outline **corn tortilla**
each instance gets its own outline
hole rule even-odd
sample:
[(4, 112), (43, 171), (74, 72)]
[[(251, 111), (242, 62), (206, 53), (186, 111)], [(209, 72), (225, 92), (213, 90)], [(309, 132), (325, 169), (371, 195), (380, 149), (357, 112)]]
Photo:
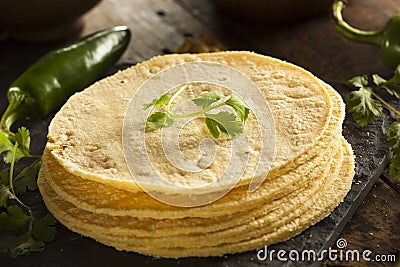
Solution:
[[(319, 181), (319, 186), (310, 186), (310, 191), (305, 190), (293, 198), (294, 208), (288, 208), (292, 204), (286, 203), (288, 199), (283, 199), (283, 208), (290, 210), (285, 212), (276, 209), (260, 218), (255, 219), (245, 224), (210, 233), (206, 231), (196, 235), (177, 235), (172, 237), (160, 238), (157, 234), (151, 238), (147, 237), (141, 238), (130, 236), (126, 232), (120, 233), (121, 228), (125, 228), (123, 220), (117, 219), (113, 221), (121, 226), (96, 225), (92, 222), (103, 221), (108, 222), (113, 220), (103, 220), (97, 218), (103, 216), (78, 209), (58, 196), (51, 188), (42, 175), (39, 180), (39, 185), (46, 198), (46, 204), (56, 217), (71, 229), (99, 240), (103, 243), (112, 245), (120, 249), (137, 251), (142, 253), (165, 257), (208, 256), (220, 255), (221, 247), (227, 252), (231, 248), (243, 248), (247, 250), (259, 247), (258, 243), (269, 244), (277, 239), (284, 240), (300, 232), (305, 228), (328, 215), (332, 209), (338, 205), (349, 189), (354, 172), (354, 158), (348, 144), (343, 141), (345, 155), (343, 165), (341, 157), (333, 164), (333, 168), (340, 169), (339, 173), (330, 172), (333, 176), (327, 176)], [(158, 251), (156, 255), (148, 251)], [(215, 246), (209, 246), (211, 241)], [(173, 244), (180, 244), (175, 248)], [(189, 254), (195, 251), (196, 255)], [(127, 230), (134, 229), (130, 226)]]
[[(139, 190), (128, 170), (123, 157), (121, 129), (126, 110), (130, 100), (143, 82), (161, 70), (181, 63), (205, 61), (221, 63), (237, 69), (248, 76), (260, 89), (270, 106), (276, 125), (276, 152), (270, 173), (271, 177), (298, 165), (297, 159), (304, 155), (303, 161), (306, 161), (318, 152), (311, 149), (319, 142), (328, 126), (332, 113), (331, 99), (327, 91), (317, 78), (310, 73), (299, 67), (279, 60), (249, 52), (221, 52), (217, 53), (195, 55), (187, 54), (156, 57), (98, 82), (82, 92), (72, 96), (54, 118), (49, 128), (47, 148), (67, 171), (81, 177), (124, 189)], [(167, 170), (166, 174), (178, 184), (188, 184), (187, 178), (174, 170), (171, 164), (165, 165), (162, 161), (156, 170)], [(218, 173), (225, 168), (226, 157), (218, 158), (208, 173)], [(151, 190), (170, 193), (169, 188), (161, 187), (154, 183)], [(255, 157), (259, 156), (258, 142), (249, 152)], [(248, 184), (253, 177), (243, 177), (239, 184)], [(227, 147), (227, 143), (221, 142), (217, 144), (223, 150)], [(200, 132), (202, 138), (210, 137), (207, 132)], [(161, 147), (153, 147), (150, 151), (161, 151)], [(148, 133), (158, 139), (157, 131)], [(220, 191), (220, 188), (209, 187), (209, 190)], [(250, 169), (247, 173), (253, 173)]]
[[(168, 258), (218, 256), (255, 249), (291, 238), (327, 216), (343, 199), (349, 190), (354, 174), (354, 157), (351, 147), (342, 136), (342, 127), (345, 111), (343, 100), (334, 89), (304, 69), (282, 61), (248, 52), (218, 52), (220, 53), (171, 55), (156, 57), (100, 81), (72, 97), (56, 115), (49, 127), (48, 141), (42, 159), (43, 163), (39, 174), (38, 185), (47, 207), (61, 223), (74, 231), (120, 250), (132, 251), (147, 255)], [(145, 137), (147, 152), (154, 167), (172, 183), (187, 188), (181, 196), (194, 198), (216, 194), (228, 186), (235, 186), (228, 194), (209, 204), (196, 207), (177, 207), (160, 202), (144, 192), (131, 176), (124, 158), (121, 131), (127, 107), (141, 85), (162, 70), (187, 62), (217, 62), (234, 68), (245, 74), (259, 87), (271, 110), (276, 129), (275, 156), (268, 176), (256, 191), (250, 193), (248, 185), (254, 177), (263, 142), (255, 117), (249, 116), (244, 128), (249, 139), (249, 160), (241, 180), (236, 184), (217, 183), (212, 187), (195, 191), (190, 189), (215, 181), (225, 172), (232, 150), (229, 138), (221, 138), (215, 141), (216, 155), (212, 163), (202, 172), (189, 177), (187, 173), (172, 165), (164, 155), (160, 130), (146, 130)], [(200, 140), (211, 137), (202, 119), (197, 119), (184, 126), (177, 137), (183, 156), (191, 160), (198, 160)], [(172, 108), (183, 102), (207, 92), (217, 92), (222, 96), (229, 97), (230, 91), (225, 88), (210, 84), (191, 83), (183, 94), (176, 99)], [(172, 187), (165, 186), (148, 176), (151, 190), (167, 194), (176, 194)], [(131, 147), (134, 155), (136, 147)]]

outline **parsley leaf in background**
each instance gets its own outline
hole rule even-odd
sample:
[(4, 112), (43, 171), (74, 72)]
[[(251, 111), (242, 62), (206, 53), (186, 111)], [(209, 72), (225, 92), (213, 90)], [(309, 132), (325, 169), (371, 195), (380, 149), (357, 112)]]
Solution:
[(1, 212), (0, 215), (0, 230), (4, 230), (11, 231), (21, 229), (30, 219), (30, 217), (26, 215), (20, 206), (15, 205), (7, 207), (7, 212)]
[(21, 129), (20, 127), (15, 135), (15, 139), (18, 144), (19, 149), (21, 153), (25, 156), (30, 156), (30, 151), (29, 153), (30, 145), (31, 138), (30, 137), (30, 132), (25, 128), (27, 127), (21, 127)]
[(4, 154), (3, 158), (6, 163), (10, 163), (11, 161), (12, 156), (12, 152), (14, 148), (14, 144), (8, 139), (4, 132), (0, 131), (0, 154), (4, 153)]
[(350, 86), (355, 86), (353, 87), (360, 88), (367, 87), (369, 82), (368, 77), (367, 75), (363, 75), (361, 76), (357, 76), (350, 79), (346, 84)]
[(369, 88), (361, 88), (357, 91), (354, 91), (349, 94), (347, 98), (347, 109), (349, 113), (351, 113), (355, 121), (362, 126), (364, 126), (372, 122), (376, 116), (378, 117), (382, 116), (382, 106), (379, 101), (372, 98), (371, 89)]
[[(0, 131), (0, 152), (3, 156), (3, 160), (10, 165), (9, 171), (4, 171), (0, 172), (0, 207), (2, 207), (0, 214), (0, 230), (11, 231), (23, 229), (24, 233), (20, 236), (12, 236), (3, 240), (0, 244), (0, 252), (5, 253), (9, 252), (12, 257), (17, 257), (21, 255), (29, 254), (30, 252), (43, 250), (45, 243), (54, 239), (56, 234), (55, 221), (54, 217), (50, 213), (41, 218), (34, 217), (32, 209), (20, 200), (17, 195), (22, 194), (29, 190), (31, 191), (37, 189), (36, 177), (41, 166), (41, 158), (30, 155), (30, 149), (31, 139), (29, 130), (24, 127), (20, 127), (16, 133), (10, 133), (6, 135), (3, 131)], [(15, 164), (22, 158), (37, 158), (31, 165), (25, 168), (14, 177)]]
[(41, 160), (37, 160), (34, 162), (29, 166), (20, 172), (14, 179), (14, 190), (16, 194), (21, 194), (26, 193), (27, 190), (32, 191), (36, 190), (38, 188), (36, 178), (41, 166)]
[(388, 138), (389, 146), (395, 151), (400, 151), (400, 118), (398, 118), (397, 121), (390, 126), (387, 134)]
[(15, 138), (19, 139), (19, 143), (17, 140), (15, 144), (13, 144), (7, 137), (4, 132), (0, 131), (0, 154), (4, 153), (3, 159), (6, 163), (10, 163), (12, 162), (14, 151), (15, 153), (15, 162), (17, 162), (22, 158), (27, 156), (31, 156), (29, 154), (29, 148), (27, 153), (28, 154), (25, 154), (26, 148), (27, 143), (28, 145), (28, 149), (30, 142), (29, 131), (27, 132), (28, 134), (26, 135), (26, 128), (25, 131), (21, 131), (21, 133), (19, 133), (15, 134)]
[(380, 88), (381, 88), (385, 89), (388, 93), (395, 96), (396, 98), (400, 98), (400, 64), (396, 69), (394, 73), (393, 77), (388, 80), (386, 80), (377, 74), (373, 74), (372, 76), (374, 84)]
[(352, 116), (356, 122), (362, 126), (364, 126), (372, 122), (376, 116), (378, 117), (382, 116), (382, 107), (381, 103), (377, 100), (373, 99), (372, 94), (372, 88), (368, 86), (368, 76), (359, 76), (352, 79), (347, 83), (360, 89), (356, 91), (353, 91), (348, 95), (346, 103), (347, 105), (347, 110)]
[(1, 172), (0, 173), (0, 207), (7, 207), (8, 201), (8, 200), (13, 198), (13, 195), (8, 186), (9, 184), (9, 177), (8, 172), (4, 171), (3, 171)]
[[(0, 184), (0, 207), (7, 207), (8, 201), (10, 199), (15, 199), (14, 195), (12, 193), (8, 187), (2, 184)], [(1, 218), (1, 213), (0, 216)]]
[(7, 152), (13, 149), (14, 145), (8, 138), (4, 132), (2, 131), (0, 131), (0, 154)]
[(398, 118), (396, 122), (392, 124), (389, 128), (387, 135), (389, 145), (393, 153), (393, 158), (390, 165), (389, 170), (391, 175), (397, 174), (400, 175), (400, 118)]
[(389, 168), (390, 175), (397, 175), (398, 180), (400, 181), (400, 112), (394, 107), (377, 94), (374, 90), (383, 88), (390, 94), (399, 99), (400, 97), (400, 64), (396, 69), (392, 78), (387, 80), (376, 74), (372, 74), (373, 85), (369, 86), (369, 79), (367, 75), (359, 76), (352, 78), (346, 84), (357, 88), (359, 89), (350, 93), (347, 98), (347, 109), (357, 123), (364, 126), (372, 122), (374, 118), (382, 115), (382, 105), (383, 105), (394, 114), (397, 116), (397, 121), (395, 122), (389, 127), (387, 135), (388, 143), (393, 155)]
[(13, 258), (14, 257), (27, 254), (34, 251), (42, 251), (44, 248), (45, 242), (49, 242), (55, 239), (56, 235), (56, 230), (55, 226), (56, 220), (50, 213), (41, 218), (34, 218), (33, 215), (27, 216), (24, 212), (21, 207), (15, 205), (7, 207), (7, 212), (0, 213), (0, 230), (4, 230), (11, 231), (21, 229), (29, 222), (29, 230), (21, 236), (16, 237), (12, 236), (4, 240), (3, 241), (0, 247), (0, 252), (4, 253), (9, 252)]
[(15, 258), (19, 256), (29, 254), (30, 252), (39, 251), (43, 251), (44, 249), (44, 245), (45, 245), (43, 241), (33, 239), (30, 233), (29, 232), (17, 237), (11, 237), (3, 241), (0, 247), (0, 252), (5, 253), (9, 251), (11, 255), (11, 257)]
[[(400, 152), (395, 152), (397, 153), (394, 153), (389, 167), (389, 171), (390, 175), (397, 175), (397, 177), (400, 177)], [(400, 178), (397, 179), (400, 180)]]
[(55, 227), (56, 221), (52, 214), (48, 214), (41, 218), (36, 218), (33, 222), (33, 226), (32, 235), (36, 240), (40, 240), (45, 242), (49, 242), (55, 239), (56, 238), (56, 234), (57, 232)]
[(7, 171), (1, 171), (0, 174), (0, 184), (7, 186), (8, 186), (9, 182), (9, 175)]

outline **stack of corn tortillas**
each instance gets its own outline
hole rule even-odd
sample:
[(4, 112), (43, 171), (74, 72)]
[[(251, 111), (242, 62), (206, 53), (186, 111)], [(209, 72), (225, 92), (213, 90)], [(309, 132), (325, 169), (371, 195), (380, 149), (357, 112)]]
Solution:
[[(344, 104), (340, 96), (331, 87), (301, 68), (279, 60), (247, 52), (218, 52), (220, 53), (171, 55), (156, 57), (98, 82), (84, 91), (73, 96), (56, 115), (49, 128), (48, 141), (43, 157), (43, 165), (37, 182), (47, 207), (61, 223), (74, 231), (117, 249), (164, 257), (215, 256), (255, 249), (291, 238), (330, 214), (349, 191), (354, 173), (354, 156), (351, 148), (342, 135), (342, 124), (344, 117)], [(181, 207), (169, 205), (154, 199), (141, 189), (132, 177), (124, 157), (122, 130), (127, 109), (138, 88), (147, 80), (162, 70), (182, 63), (203, 61), (220, 63), (235, 68), (249, 77), (261, 91), (268, 103), (275, 123), (275, 153), (270, 171), (262, 184), (254, 192), (248, 192), (249, 184), (260, 156), (260, 135), (257, 122), (251, 114), (244, 126), (249, 138), (248, 165), (241, 179), (229, 193), (212, 203), (195, 207)], [(168, 162), (163, 153), (160, 137), (162, 130), (146, 130), (146, 147), (154, 168), (175, 184), (190, 187), (215, 181), (225, 171), (231, 150), (229, 138), (223, 137), (215, 140), (216, 154), (213, 162), (194, 178)], [(184, 155), (193, 161), (200, 157), (199, 142), (205, 138), (212, 138), (200, 117), (190, 122), (179, 134), (179, 143)], [(216, 90), (222, 95), (228, 94), (224, 88), (212, 88), (208, 85), (192, 84), (177, 102), (197, 97), (203, 93)], [(155, 182), (151, 186), (152, 190), (165, 194), (175, 193)], [(213, 187), (210, 191), (197, 194), (215, 193), (219, 188)], [(195, 191), (183, 197), (197, 197)]]

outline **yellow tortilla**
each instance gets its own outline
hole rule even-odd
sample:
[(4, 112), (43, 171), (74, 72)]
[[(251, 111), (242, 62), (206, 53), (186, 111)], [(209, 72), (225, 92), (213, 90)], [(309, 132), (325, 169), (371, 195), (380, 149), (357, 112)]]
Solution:
[[(279, 60), (249, 52), (219, 52), (221, 53), (172, 55), (156, 57), (98, 82), (84, 91), (73, 96), (55, 117), (49, 128), (48, 142), (42, 158), (43, 164), (39, 174), (38, 185), (47, 207), (59, 221), (72, 230), (120, 250), (133, 251), (147, 255), (176, 258), (192, 256), (219, 256), (258, 248), (290, 238), (327, 216), (343, 199), (350, 188), (354, 171), (354, 157), (350, 146), (342, 137), (342, 124), (345, 112), (343, 100), (331, 87), (300, 67)], [(228, 194), (209, 204), (191, 208), (171, 206), (156, 200), (143, 191), (131, 176), (124, 159), (122, 140), (122, 131), (125, 114), (131, 99), (143, 82), (165, 69), (186, 62), (217, 62), (234, 68), (245, 74), (259, 87), (271, 110), (276, 129), (275, 157), (271, 163), (272, 167), (265, 180), (255, 192), (249, 192), (249, 183), (254, 177), (262, 146), (261, 134), (254, 116), (250, 115), (244, 129), (250, 138), (249, 161), (241, 179)], [(163, 152), (160, 130), (145, 130), (146, 149), (153, 166), (171, 182), (177, 185), (189, 188), (203, 185), (217, 180), (226, 169), (233, 150), (229, 138), (221, 138), (215, 141), (216, 155), (213, 162), (202, 172), (189, 177), (187, 173), (170, 164)], [(182, 128), (177, 138), (184, 157), (195, 161), (199, 156), (199, 145), (201, 140), (211, 137), (202, 119), (195, 119)], [(187, 90), (177, 98), (172, 108), (205, 92), (216, 91), (227, 97), (230, 92), (225, 88), (207, 84), (196, 83), (189, 85)], [(218, 193), (225, 188), (221, 182), (202, 191), (186, 190), (182, 197), (194, 198)], [(166, 187), (149, 176), (149, 188), (155, 192), (174, 194), (173, 188)]]
[[(130, 101), (141, 84), (161, 70), (186, 62), (196, 62), (203, 61), (220, 63), (237, 69), (248, 76), (260, 89), (271, 109), (276, 124), (276, 149), (270, 177), (288, 170), (311, 158), (318, 152), (313, 149), (322, 139), (332, 116), (332, 106), (331, 99), (327, 90), (316, 77), (301, 68), (279, 60), (249, 52), (221, 52), (217, 53), (195, 55), (187, 54), (156, 57), (98, 82), (82, 92), (73, 96), (56, 115), (49, 128), (47, 148), (67, 171), (80, 177), (128, 190), (139, 191), (138, 186), (132, 178), (126, 166), (123, 154), (121, 129), (126, 110)], [(171, 165), (167, 165), (162, 160), (153, 163), (157, 170), (161, 170), (177, 184), (184, 184), (189, 187), (198, 184), (198, 180), (194, 179), (193, 184)], [(216, 159), (207, 171), (213, 178), (225, 168), (228, 152)], [(259, 157), (260, 142), (252, 143), (250, 157)], [(158, 142), (149, 142), (150, 153), (163, 151)], [(169, 193), (169, 188), (161, 187), (155, 182), (149, 186), (154, 191)], [(229, 142), (220, 141), (217, 145), (222, 151), (229, 150)], [(147, 140), (159, 139), (158, 131), (151, 131)], [(253, 177), (242, 177), (240, 184), (248, 184)], [(201, 139), (209, 137), (207, 131), (199, 132)], [(218, 187), (209, 187), (210, 192), (221, 191)], [(247, 127), (252, 129), (256, 126), (249, 121)], [(198, 147), (193, 147), (193, 153), (198, 153)], [(255, 171), (245, 169), (250, 174)]]
[[(332, 167), (341, 171), (330, 170), (329, 175), (321, 179), (315, 184), (302, 190), (291, 199), (283, 198), (275, 201), (280, 208), (269, 211), (268, 205), (274, 205), (274, 201), (258, 208), (264, 211), (260, 217), (250, 217), (247, 222), (229, 227), (215, 232), (208, 232), (206, 227), (197, 234), (183, 234), (178, 230), (191, 227), (196, 218), (184, 218), (179, 220), (183, 227), (176, 228), (174, 232), (170, 233), (167, 225), (170, 221), (172, 231), (175, 220), (146, 220), (140, 223), (136, 218), (126, 222), (124, 217), (95, 214), (82, 210), (63, 200), (51, 189), (44, 176), (40, 176), (39, 185), (45, 197), (46, 204), (55, 216), (68, 227), (82, 234), (90, 236), (104, 243), (120, 248), (158, 256), (169, 257), (204, 256), (219, 255), (233, 252), (229, 249), (240, 249), (234, 252), (245, 250), (254, 249), (261, 246), (260, 244), (268, 244), (291, 237), (329, 214), (332, 209), (338, 204), (350, 188), (352, 178), (354, 174), (354, 159), (348, 144), (343, 141), (344, 151), (344, 161), (342, 165), (341, 157), (333, 161)], [(152, 227), (153, 224), (163, 225), (162, 229), (171, 235), (164, 238), (159, 236), (157, 232), (152, 232), (159, 227)], [(148, 231), (149, 237), (137, 237), (135, 234), (141, 231)], [(222, 216), (216, 222), (224, 221)], [(208, 224), (212, 224), (214, 221), (208, 219)], [(230, 222), (230, 218), (226, 218), (226, 222)], [(137, 222), (136, 227), (132, 223)], [(221, 249), (226, 251), (221, 253)]]

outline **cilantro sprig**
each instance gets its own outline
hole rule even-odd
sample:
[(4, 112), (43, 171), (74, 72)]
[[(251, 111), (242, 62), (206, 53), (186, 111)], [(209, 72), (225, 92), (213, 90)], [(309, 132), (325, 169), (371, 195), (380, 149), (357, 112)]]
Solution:
[(400, 181), (400, 112), (378, 95), (376, 91), (384, 89), (390, 94), (399, 99), (400, 99), (400, 64), (396, 69), (393, 76), (388, 81), (377, 74), (372, 74), (372, 85), (370, 82), (369, 75), (357, 76), (349, 80), (346, 84), (357, 89), (350, 93), (347, 98), (347, 110), (352, 116), (355, 121), (362, 126), (368, 125), (370, 123), (377, 117), (382, 116), (383, 105), (397, 116), (397, 120), (389, 127), (387, 135), (388, 143), (393, 155), (389, 168), (389, 173), (392, 175), (397, 175), (398, 180)]
[[(247, 105), (234, 91), (226, 101), (221, 102), (221, 96), (215, 92), (204, 93), (198, 98), (191, 99), (192, 102), (202, 110), (190, 114), (180, 115), (173, 114), (171, 110), (171, 106), (173, 102), (182, 92), (188, 88), (188, 85), (184, 85), (170, 97), (166, 94), (163, 95), (155, 99), (150, 103), (142, 105), (144, 110), (154, 106), (157, 107), (165, 107), (164, 111), (158, 111), (151, 114), (147, 119), (146, 126), (151, 129), (158, 129), (164, 127), (168, 127), (173, 124), (175, 119), (181, 119), (199, 116), (205, 116), (205, 123), (210, 133), (214, 138), (218, 138), (221, 133), (231, 138), (243, 134), (243, 125), (247, 119), (250, 112), (250, 108)], [(229, 106), (237, 113), (235, 114), (225, 111), (221, 111), (218, 113), (211, 113), (209, 112), (223, 106)]]
[(347, 100), (347, 109), (349, 113), (351, 113), (355, 121), (362, 126), (366, 126), (373, 121), (375, 117), (379, 117), (382, 116), (382, 106), (380, 101), (373, 99), (373, 89), (368, 86), (368, 76), (364, 75), (355, 77), (348, 81), (348, 84), (352, 85), (358, 89), (357, 91), (353, 91), (348, 95)]
[[(30, 155), (30, 144), (31, 140), (29, 130), (24, 127), (20, 127), (16, 133), (0, 131), (0, 154), (2, 154), (4, 162), (9, 164), (9, 171), (2, 171), (0, 174), (0, 231), (8, 231), (19, 232), (19, 235), (12, 235), (1, 242), (0, 247), (0, 252), (5, 253), (9, 252), (12, 257), (28, 254), (31, 252), (44, 250), (45, 242), (53, 241), (56, 235), (55, 220), (51, 213), (39, 218), (33, 214), (33, 210), (19, 199), (20, 195), (37, 189), (37, 184), (36, 180), (38, 172), (41, 166), (41, 157)], [(34, 161), (15, 176), (15, 169), (16, 165), (22, 158), (27, 158)]]

